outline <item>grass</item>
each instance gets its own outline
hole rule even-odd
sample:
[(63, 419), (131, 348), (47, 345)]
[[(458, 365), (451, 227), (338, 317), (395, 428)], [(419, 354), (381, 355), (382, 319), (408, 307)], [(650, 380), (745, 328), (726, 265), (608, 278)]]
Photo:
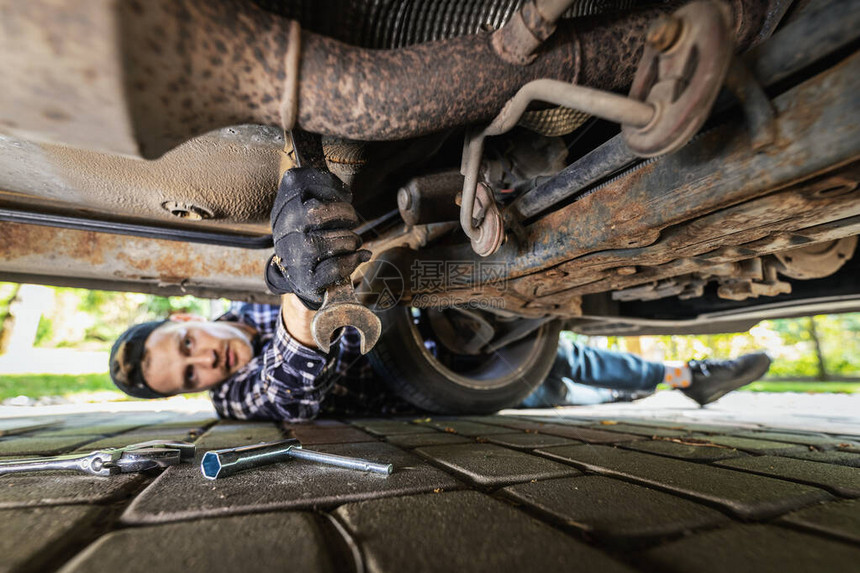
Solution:
[[(22, 395), (36, 399), (49, 396), (66, 396), (87, 394), (107, 391), (115, 394), (114, 400), (124, 400), (135, 401), (140, 399), (131, 397), (118, 390), (106, 372), (102, 374), (66, 375), (44, 374), (34, 374), (14, 375), (0, 374), (0, 401)], [(184, 394), (186, 398), (207, 398), (209, 393), (203, 392)]]
[(65, 375), (43, 374), (34, 374), (16, 375), (0, 374), (0, 400), (11, 398), (21, 395), (37, 398), (45, 396), (62, 396), (79, 393), (87, 393), (105, 391), (118, 391), (107, 373), (101, 374)]
[(756, 381), (740, 389), (741, 391), (762, 392), (788, 392), (811, 393), (844, 393), (849, 394), (860, 393), (860, 382), (835, 382), (813, 381), (768, 381)]
[[(133, 399), (119, 392), (111, 381), (107, 373), (101, 374), (69, 375), (36, 374), (20, 375), (0, 375), (0, 401), (22, 395), (37, 398), (47, 396), (66, 396), (74, 394), (110, 391), (117, 393), (117, 399)], [(847, 394), (860, 393), (860, 382), (775, 381), (756, 381), (744, 387), (739, 391), (764, 392), (833, 393), (843, 393)], [(669, 388), (661, 384), (657, 388)], [(199, 396), (206, 396), (204, 392)]]
[[(860, 393), (860, 382), (835, 382), (813, 381), (804, 380), (800, 381), (765, 381), (753, 382), (737, 390), (740, 391), (778, 393), (836, 393), (849, 394)], [(669, 386), (665, 384), (659, 384), (657, 389), (669, 389)]]

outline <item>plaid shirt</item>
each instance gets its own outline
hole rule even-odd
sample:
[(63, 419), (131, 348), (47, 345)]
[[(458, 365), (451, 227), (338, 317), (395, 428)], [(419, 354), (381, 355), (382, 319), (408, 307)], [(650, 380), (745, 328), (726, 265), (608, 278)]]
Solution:
[(229, 311), (216, 320), (242, 322), (257, 329), (258, 335), (254, 342), (254, 357), (242, 368), (210, 392), (213, 405), (220, 416), (225, 418), (300, 421), (310, 420), (322, 413), (348, 415), (382, 414), (407, 409), (404, 403), (395, 398), (380, 380), (375, 377), (368, 361), (359, 351), (360, 335), (355, 329), (346, 328), (339, 340), (333, 345), (329, 356), (301, 344), (288, 333), (280, 316), (280, 307), (261, 304), (233, 303)]

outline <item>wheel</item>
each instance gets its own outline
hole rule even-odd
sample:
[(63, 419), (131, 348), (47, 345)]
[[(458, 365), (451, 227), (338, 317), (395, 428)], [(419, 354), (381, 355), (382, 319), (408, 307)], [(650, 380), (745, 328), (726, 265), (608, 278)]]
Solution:
[(462, 328), (441, 332), (439, 319), (432, 320), (432, 314), (443, 312), (397, 306), (378, 313), (382, 321), (383, 335), (368, 355), (375, 370), (395, 393), (415, 406), (432, 412), (456, 414), (471, 413), (482, 414), (517, 405), (543, 382), (555, 359), (561, 325), (559, 321), (546, 322), (526, 336), (490, 353), (473, 352), (466, 354), (452, 349), (469, 350), (466, 345), (459, 346), (451, 341), (452, 332), (463, 333)]

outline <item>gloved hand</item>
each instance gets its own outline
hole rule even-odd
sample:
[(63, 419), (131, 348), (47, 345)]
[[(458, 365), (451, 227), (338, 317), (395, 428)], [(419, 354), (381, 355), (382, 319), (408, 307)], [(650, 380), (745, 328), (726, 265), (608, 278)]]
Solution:
[(350, 230), (357, 226), (358, 218), (351, 204), (351, 192), (332, 174), (313, 168), (305, 167), (288, 170), (282, 178), (271, 214), (271, 222), (275, 251), (266, 268), (266, 283), (274, 294), (295, 293), (310, 310), (317, 310), (321, 306), (326, 288), (347, 279), (360, 263), (369, 260), (371, 253), (366, 250), (358, 250), (361, 245), (361, 238)]

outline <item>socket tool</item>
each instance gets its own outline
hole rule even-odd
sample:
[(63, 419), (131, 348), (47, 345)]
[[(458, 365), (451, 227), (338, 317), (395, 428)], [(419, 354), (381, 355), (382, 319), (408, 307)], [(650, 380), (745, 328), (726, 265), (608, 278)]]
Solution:
[(387, 475), (393, 473), (393, 465), (372, 462), (367, 460), (303, 449), (299, 440), (293, 438), (280, 441), (227, 449), (208, 451), (203, 457), (201, 463), (201, 472), (206, 479), (216, 479), (229, 476), (244, 470), (284, 461), (294, 458), (368, 472), (378, 473)]
[(193, 460), (195, 451), (194, 443), (155, 440), (126, 446), (121, 448), (107, 448), (84, 454), (69, 454), (49, 457), (9, 460), (0, 462), (0, 475), (28, 472), (65, 470), (76, 471), (98, 476), (109, 476), (124, 473), (134, 473), (159, 468), (164, 468)]

